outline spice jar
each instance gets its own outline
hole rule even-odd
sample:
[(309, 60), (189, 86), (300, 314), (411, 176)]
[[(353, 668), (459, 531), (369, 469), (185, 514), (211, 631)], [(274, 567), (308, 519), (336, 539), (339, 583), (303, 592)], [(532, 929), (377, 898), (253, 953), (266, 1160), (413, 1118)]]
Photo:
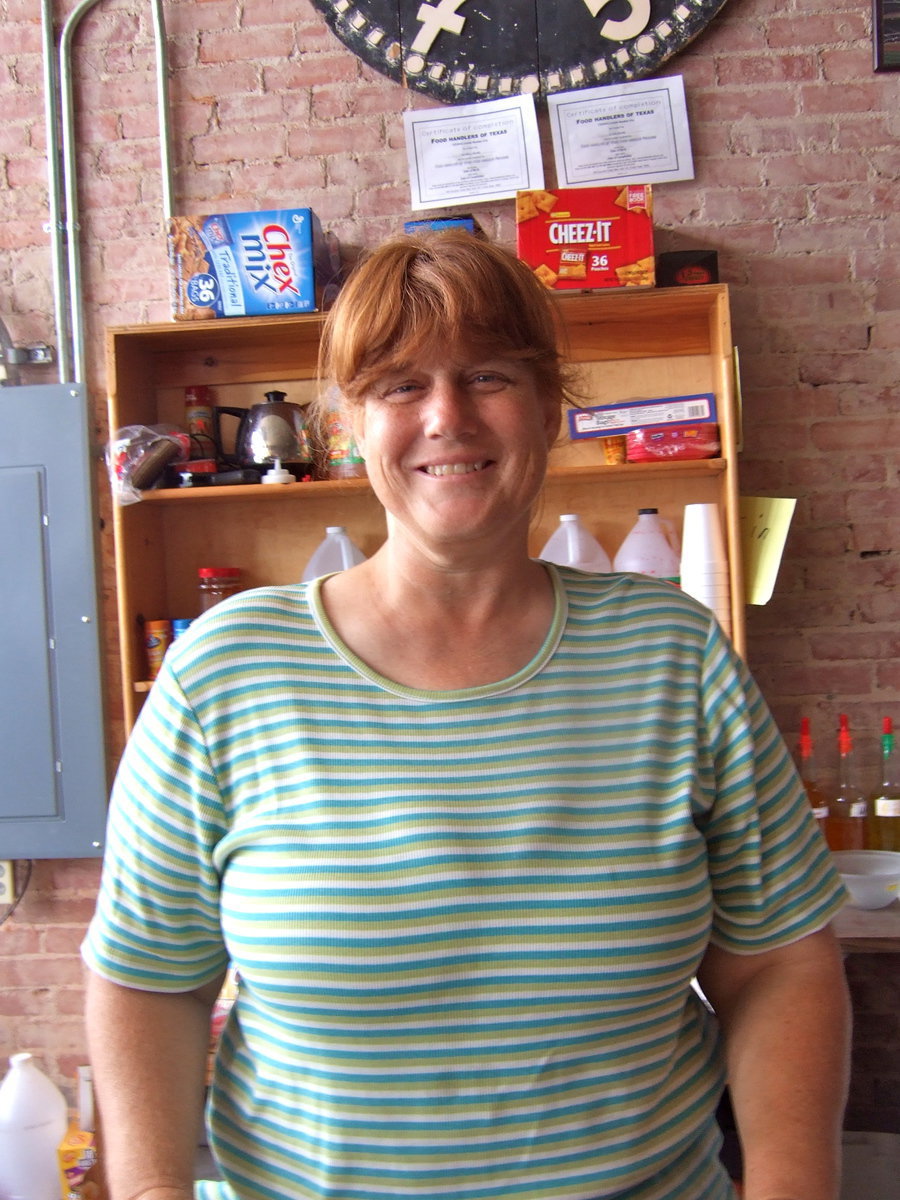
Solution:
[(198, 571), (198, 584), (200, 603), (200, 611), (204, 612), (222, 600), (242, 590), (240, 568), (234, 567), (200, 567)]

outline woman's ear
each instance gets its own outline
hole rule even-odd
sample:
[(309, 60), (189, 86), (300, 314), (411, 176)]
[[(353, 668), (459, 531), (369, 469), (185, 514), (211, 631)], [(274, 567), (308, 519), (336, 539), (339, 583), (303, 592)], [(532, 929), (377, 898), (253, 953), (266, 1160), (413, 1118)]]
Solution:
[(365, 419), (365, 402), (361, 400), (351, 404), (344, 401), (343, 419), (348, 422), (355, 443), (361, 456), (365, 457), (364, 443)]
[(548, 449), (552, 449), (559, 437), (562, 421), (562, 411), (559, 403), (547, 401), (545, 407), (544, 423), (547, 435)]

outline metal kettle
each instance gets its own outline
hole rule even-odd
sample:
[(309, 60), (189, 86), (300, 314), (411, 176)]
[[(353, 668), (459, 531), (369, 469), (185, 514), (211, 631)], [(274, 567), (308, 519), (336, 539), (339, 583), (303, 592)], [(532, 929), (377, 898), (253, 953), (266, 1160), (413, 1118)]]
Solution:
[(286, 393), (274, 390), (265, 393), (266, 402), (254, 405), (248, 409), (226, 406), (215, 406), (217, 438), (221, 447), (219, 420), (222, 413), (239, 419), (235, 442), (234, 457), (241, 468), (253, 468), (278, 462), (298, 480), (312, 478), (313, 459), (305, 415), (302, 407), (286, 400)]

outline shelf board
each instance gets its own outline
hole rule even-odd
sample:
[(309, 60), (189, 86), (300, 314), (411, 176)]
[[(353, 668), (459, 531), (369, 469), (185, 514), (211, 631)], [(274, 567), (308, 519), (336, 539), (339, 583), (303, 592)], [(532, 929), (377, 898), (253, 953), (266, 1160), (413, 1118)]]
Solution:
[[(346, 494), (371, 492), (371, 485), (366, 477), (341, 480), (327, 480), (273, 485), (249, 484), (187, 488), (162, 488), (145, 491), (141, 497), (141, 503), (158, 504), (216, 502), (250, 498), (261, 501), (292, 499), (297, 500)], [(619, 477), (637, 478), (673, 472), (688, 476), (705, 476), (722, 473), (725, 469), (725, 461), (720, 458), (699, 460), (667, 462), (580, 465), (576, 466), (551, 467), (547, 474), (547, 483)]]

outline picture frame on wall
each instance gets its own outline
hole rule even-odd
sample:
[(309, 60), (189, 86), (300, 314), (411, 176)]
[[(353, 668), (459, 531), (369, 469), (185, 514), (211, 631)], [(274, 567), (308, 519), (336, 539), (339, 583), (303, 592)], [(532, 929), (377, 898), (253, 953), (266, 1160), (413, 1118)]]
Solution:
[(873, 35), (874, 67), (875, 71), (900, 71), (900, 0), (873, 0)]

